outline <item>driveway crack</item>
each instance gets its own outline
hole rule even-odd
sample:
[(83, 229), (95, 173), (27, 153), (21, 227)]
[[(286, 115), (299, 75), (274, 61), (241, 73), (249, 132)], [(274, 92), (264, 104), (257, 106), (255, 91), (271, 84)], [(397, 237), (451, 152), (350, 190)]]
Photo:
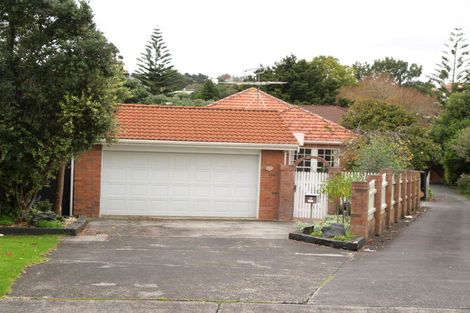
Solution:
[(350, 261), (354, 258), (354, 254), (351, 254), (345, 261), (341, 263), (339, 267), (338, 267), (332, 272), (324, 279), (321, 282), (318, 288), (311, 292), (307, 297), (301, 304), (314, 304), (313, 300), (317, 294), (318, 294), (321, 289), (333, 280), (339, 270), (343, 268), (346, 263)]

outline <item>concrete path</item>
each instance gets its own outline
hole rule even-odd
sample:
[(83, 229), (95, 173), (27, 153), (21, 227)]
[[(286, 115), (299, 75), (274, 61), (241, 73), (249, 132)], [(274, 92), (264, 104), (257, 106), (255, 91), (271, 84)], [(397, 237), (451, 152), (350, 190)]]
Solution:
[(87, 235), (62, 241), (60, 248), (52, 254), (49, 262), (33, 267), (16, 283), (10, 296), (0, 302), (0, 312), (182, 312), (239, 313), (324, 312), (433, 313), (470, 312), (470, 202), (447, 188), (437, 186), (433, 188), (437, 201), (428, 203), (430, 210), (421, 218), (407, 227), (385, 248), (374, 252), (352, 253), (288, 240), (285, 236), (293, 224), (249, 222), (98, 220), (92, 223)]
[(333, 280), (317, 292), (309, 303), (315, 304), (369, 306), (385, 307), (390, 306), (436, 308), (463, 308), (470, 309), (470, 201), (452, 190), (442, 186), (432, 186), (436, 201), (425, 203), (430, 210), (401, 233), (382, 251), (357, 254), (354, 259), (337, 272)]

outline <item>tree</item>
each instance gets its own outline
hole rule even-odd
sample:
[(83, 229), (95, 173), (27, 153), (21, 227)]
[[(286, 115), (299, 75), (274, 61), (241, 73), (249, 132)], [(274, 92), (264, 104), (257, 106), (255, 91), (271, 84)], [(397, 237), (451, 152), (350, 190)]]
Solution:
[(202, 86), (202, 87), (198, 92), (197, 98), (199, 99), (206, 100), (215, 100), (219, 99), (219, 91), (216, 86), (211, 80), (207, 80)]
[(171, 64), (171, 55), (163, 39), (161, 32), (159, 28), (155, 28), (146, 46), (145, 50), (138, 59), (138, 69), (134, 76), (141, 81), (144, 86), (148, 87), (151, 93), (155, 95), (162, 94), (166, 94), (176, 89), (178, 84), (178, 74)]
[(114, 123), (115, 103), (126, 93), (122, 86), (123, 71), (117, 55), (118, 51), (97, 29), (92, 19), (94, 15), (86, 1), (64, 0), (0, 2), (0, 188), (11, 201), (22, 219), (26, 219), (39, 191), (57, 174), (58, 169), (74, 156), (90, 148), (94, 144), (106, 138), (111, 139)]
[(467, 173), (470, 171), (469, 164), (464, 155), (461, 154), (460, 149), (455, 148), (465, 143), (466, 138), (461, 137), (469, 132), (464, 130), (470, 127), (470, 94), (466, 93), (453, 92), (449, 97), (443, 112), (436, 120), (433, 125), (432, 134), (435, 141), (441, 145), (443, 151), (443, 155), (441, 162), (444, 168), (445, 179), (447, 183), (454, 184), (462, 173)]
[(454, 28), (449, 37), (448, 43), (444, 44), (446, 47), (441, 58), (441, 62), (436, 66), (435, 73), (430, 76), (430, 79), (438, 85), (442, 95), (442, 101), (445, 103), (451, 92), (461, 91), (464, 87), (464, 85), (470, 83), (470, 60), (468, 57), (470, 53), (469, 47), (466, 41), (464, 33), (461, 28)]
[(428, 168), (430, 163), (435, 160), (440, 148), (434, 143), (430, 134), (430, 127), (419, 122), (417, 118), (399, 106), (381, 101), (373, 100), (366, 100), (354, 104), (343, 118), (342, 123), (347, 128), (373, 134), (378, 132), (383, 136), (388, 136), (393, 139), (398, 139), (401, 144), (405, 146), (410, 153), (410, 159), (412, 166), (416, 169), (424, 169)]
[(145, 99), (146, 99), (152, 95), (148, 87), (142, 84), (142, 82), (134, 77), (128, 77), (124, 85), (129, 90), (128, 97), (123, 101), (126, 103), (145, 103)]
[(294, 55), (290, 55), (277, 62), (274, 66), (264, 68), (264, 72), (261, 76), (261, 81), (281, 81), (287, 84), (268, 86), (263, 89), (284, 100), (292, 103), (307, 104), (332, 104), (338, 102), (337, 96), (340, 87), (351, 84), (356, 82), (352, 69), (344, 65), (341, 65), (337, 59), (330, 56), (320, 56), (315, 58), (309, 62), (303, 59), (299, 60)]
[(409, 64), (408, 62), (390, 57), (386, 57), (385, 59), (378, 59), (374, 61), (372, 65), (366, 62), (362, 63), (356, 62), (353, 66), (357, 80), (362, 80), (368, 77), (373, 77), (380, 76), (383, 74), (387, 74), (392, 77), (395, 82), (400, 85), (408, 83), (413, 82), (413, 80), (421, 76), (422, 72), (422, 66), (420, 66), (415, 63)]
[(434, 96), (422, 92), (413, 88), (402, 85), (398, 85), (389, 75), (384, 74), (379, 76), (365, 78), (356, 85), (343, 87), (340, 91), (339, 96), (343, 98), (349, 99), (354, 102), (366, 101), (372, 99), (386, 102), (392, 104), (398, 105), (408, 112), (413, 115), (417, 115), (428, 120), (437, 115), (441, 109), (438, 99)]
[(391, 131), (395, 130), (399, 127), (407, 127), (416, 122), (416, 119), (399, 106), (376, 100), (365, 100), (354, 104), (343, 118), (341, 124), (347, 128), (365, 131)]
[(470, 163), (470, 127), (466, 127), (458, 132), (455, 137), (450, 144), (450, 149), (452, 149), (457, 157), (461, 158), (462, 159), (466, 162)]
[(412, 158), (411, 153), (399, 137), (395, 137), (378, 132), (366, 134), (356, 138), (348, 143), (342, 159), (346, 169), (361, 172), (378, 172), (385, 168), (391, 168), (395, 170), (403, 170), (411, 168), (410, 159)]

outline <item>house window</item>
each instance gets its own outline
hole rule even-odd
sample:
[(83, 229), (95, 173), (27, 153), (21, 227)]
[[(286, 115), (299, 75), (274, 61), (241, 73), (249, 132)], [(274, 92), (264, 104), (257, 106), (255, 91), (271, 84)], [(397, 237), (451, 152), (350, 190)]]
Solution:
[[(330, 167), (335, 167), (339, 166), (339, 160), (338, 156), (339, 152), (337, 149), (318, 149), (318, 156), (324, 159), (328, 162)], [(317, 167), (317, 171), (324, 171), (324, 165), (322, 162), (318, 162)]]
[[(303, 161), (299, 163), (297, 167), (297, 171), (310, 172), (312, 169), (312, 165), (311, 165), (313, 160), (303, 160)], [(312, 154), (312, 149), (305, 148), (301, 148), (298, 152), (295, 152), (294, 159), (296, 161), (301, 158), (307, 156), (311, 156)]]
[[(294, 158), (295, 161), (303, 157), (308, 156), (316, 156), (320, 157), (324, 159), (329, 163), (330, 167), (339, 167), (339, 149), (322, 149), (306, 148), (302, 148), (297, 152), (295, 153)], [(309, 172), (314, 171), (319, 172), (323, 172), (326, 170), (324, 164), (316, 159), (309, 160), (305, 160), (300, 163), (297, 167), (297, 171)]]

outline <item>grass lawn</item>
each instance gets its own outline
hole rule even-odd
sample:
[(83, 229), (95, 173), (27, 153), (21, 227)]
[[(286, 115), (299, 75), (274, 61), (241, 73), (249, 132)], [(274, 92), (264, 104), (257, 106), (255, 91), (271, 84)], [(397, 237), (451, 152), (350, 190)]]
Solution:
[(44, 254), (57, 246), (59, 239), (59, 235), (45, 235), (41, 236), (4, 236), (0, 237), (0, 298), (9, 292), (11, 286), (15, 281), (23, 272), (25, 268), (31, 265), (40, 263), (45, 261)]

